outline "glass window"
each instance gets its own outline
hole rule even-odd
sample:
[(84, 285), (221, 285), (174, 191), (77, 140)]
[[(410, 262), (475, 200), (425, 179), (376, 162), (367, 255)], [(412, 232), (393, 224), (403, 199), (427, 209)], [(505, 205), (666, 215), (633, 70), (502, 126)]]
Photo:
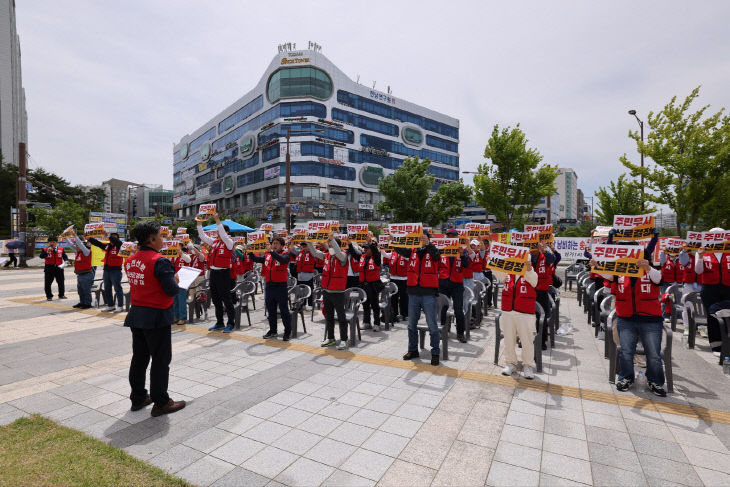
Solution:
[(216, 127), (211, 127), (210, 129), (192, 141), (189, 145), (189, 151), (192, 152), (198, 148), (205, 142), (215, 137), (216, 133)]
[(416, 149), (407, 146), (399, 142), (361, 133), (361, 145), (364, 147), (369, 147), (388, 152), (391, 152), (411, 157), (416, 156), (420, 158), (442, 163), (457, 167), (459, 166), (459, 157), (428, 149)]
[(452, 152), (458, 152), (458, 144), (454, 142), (430, 135), (426, 134), (426, 144), (433, 147)]
[(420, 130), (416, 129), (412, 127), (403, 127), (402, 134), (403, 140), (407, 143), (412, 145), (419, 146), (423, 143), (423, 135)]
[(341, 121), (363, 129), (373, 131), (392, 136), (398, 136), (399, 131), (398, 126), (372, 118), (350, 112), (336, 108), (332, 108), (332, 119)]
[[(312, 133), (298, 133), (293, 136), (311, 135), (329, 140), (333, 140), (345, 143), (354, 143), (354, 135), (353, 131), (328, 126), (323, 124), (313, 123), (294, 123), (290, 124), (280, 124), (258, 134), (258, 144), (263, 145), (271, 140), (281, 138), (286, 136), (287, 130), (298, 131), (309, 131)], [(315, 130), (324, 130), (324, 132), (315, 132)]]
[(263, 96), (261, 95), (250, 102), (219, 123), (218, 128), (220, 133), (222, 133), (249, 117), (258, 111), (263, 107)]
[(323, 71), (317, 68), (310, 66), (305, 67), (283, 68), (273, 73), (269, 79), (267, 86), (267, 95), (270, 102), (273, 103), (282, 98), (301, 97), (311, 97), (321, 99), (326, 99), (330, 97), (332, 93), (332, 82), (329, 76)]

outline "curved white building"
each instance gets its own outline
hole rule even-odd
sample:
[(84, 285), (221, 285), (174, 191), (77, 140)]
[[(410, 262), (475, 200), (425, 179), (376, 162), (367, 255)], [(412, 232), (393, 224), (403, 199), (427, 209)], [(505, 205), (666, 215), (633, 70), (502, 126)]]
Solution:
[(415, 156), (432, 160), (431, 171), (437, 178), (437, 184), (459, 179), (459, 120), (385, 93), (368, 88), (351, 80), (320, 52), (312, 50), (282, 50), (271, 62), (256, 87), (195, 131), (183, 137), (173, 150), (174, 203), (178, 218), (193, 217), (200, 203), (215, 202), (221, 211), (229, 215), (243, 214), (266, 220), (285, 221), (285, 159), (287, 130), (294, 132), (290, 137), (292, 212), (302, 221), (312, 218), (329, 218), (347, 221), (376, 219), (372, 208), (380, 199), (377, 189), (378, 180), (398, 167), (406, 157)]

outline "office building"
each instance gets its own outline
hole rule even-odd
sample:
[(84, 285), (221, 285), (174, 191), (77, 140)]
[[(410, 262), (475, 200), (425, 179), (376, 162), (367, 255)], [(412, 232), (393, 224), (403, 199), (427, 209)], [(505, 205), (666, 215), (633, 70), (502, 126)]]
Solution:
[(0, 0), (0, 153), (2, 154), (4, 163), (18, 165), (18, 143), (28, 141), (27, 124), (27, 115), (25, 101), (25, 91), (22, 84), (21, 57), (20, 43), (16, 28), (16, 12), (14, 0)]
[(131, 196), (131, 187), (137, 187), (136, 183), (113, 178), (102, 182), (102, 186), (106, 192), (106, 196), (104, 206), (104, 212), (121, 213), (127, 214), (132, 212), (132, 208), (128, 200)]
[(133, 199), (132, 206), (134, 208), (133, 217), (137, 218), (154, 216), (158, 214), (170, 217), (174, 217), (173, 204), (173, 191), (163, 189), (162, 185), (156, 186), (138, 186), (132, 195)]
[(407, 156), (416, 156), (432, 160), (430, 171), (437, 177), (436, 185), (459, 179), (459, 120), (392, 95), (389, 89), (383, 92), (362, 85), (352, 80), (323, 55), (319, 46), (310, 42), (309, 49), (297, 50), (295, 44), (282, 45), (255, 87), (230, 106), (176, 143), (173, 150), (174, 207), (179, 218), (192, 218), (200, 203), (217, 203), (219, 210), (229, 215), (243, 214), (274, 222), (283, 222), (285, 213), (287, 132), (291, 132), (288, 148), (291, 159), (291, 190), (292, 212), (303, 221), (314, 218), (362, 221), (376, 220), (375, 207), (381, 198), (377, 190), (378, 181), (398, 167)]
[(539, 204), (534, 209), (532, 213), (532, 221), (543, 224), (556, 224), (561, 217), (560, 207), (561, 201), (559, 194), (555, 193), (550, 198), (542, 197)]
[(578, 177), (575, 171), (570, 168), (558, 168), (559, 174), (556, 179), (557, 191), (560, 197), (560, 219), (567, 220), (577, 220), (579, 207), (578, 202), (578, 186), (577, 181)]

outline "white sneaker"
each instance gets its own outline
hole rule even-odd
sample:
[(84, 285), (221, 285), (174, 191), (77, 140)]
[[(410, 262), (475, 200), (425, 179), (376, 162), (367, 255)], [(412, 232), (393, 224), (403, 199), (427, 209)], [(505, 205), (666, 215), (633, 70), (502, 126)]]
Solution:
[(719, 351), (713, 351), (713, 354), (714, 356), (719, 358), (721, 354)]
[(345, 340), (341, 340), (337, 346), (336, 347), (337, 350), (346, 350), (349, 348), (348, 344)]
[(373, 325), (372, 330), (375, 332), (379, 332), (380, 330), (380, 326), (378, 325)]
[(108, 306), (101, 311), (106, 312), (114, 312), (116, 308), (115, 306)]
[(114, 312), (123, 312), (124, 310), (124, 308), (122, 307), (116, 307), (114, 310)]
[(530, 380), (534, 379), (534, 372), (532, 368), (532, 367), (525, 365), (524, 364), (522, 373), (524, 378)]
[(516, 366), (512, 364), (508, 364), (503, 368), (502, 373), (502, 375), (509, 376), (510, 376), (515, 372), (516, 368)]

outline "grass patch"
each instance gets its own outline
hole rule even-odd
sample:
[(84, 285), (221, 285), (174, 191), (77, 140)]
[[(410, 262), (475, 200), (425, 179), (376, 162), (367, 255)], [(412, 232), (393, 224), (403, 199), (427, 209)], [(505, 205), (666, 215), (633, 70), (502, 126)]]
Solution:
[(81, 432), (65, 427), (37, 414), (16, 421), (0, 428), (0, 486), (26, 486), (30, 487), (51, 486), (191, 486), (188, 483), (142, 461), (131, 456), (121, 449), (108, 445)]

